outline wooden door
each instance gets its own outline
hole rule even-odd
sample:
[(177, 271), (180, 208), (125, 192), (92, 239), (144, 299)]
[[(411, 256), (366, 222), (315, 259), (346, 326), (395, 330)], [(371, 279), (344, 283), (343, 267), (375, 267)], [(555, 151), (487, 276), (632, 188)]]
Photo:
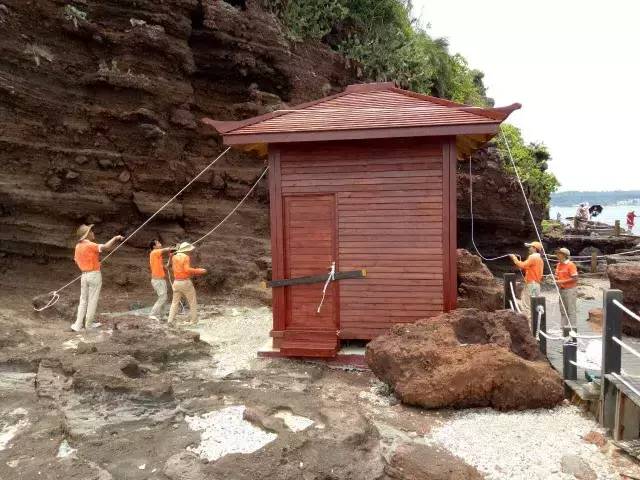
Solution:
[[(335, 195), (305, 195), (301, 196), (286, 196), (284, 200), (285, 278), (292, 278), (329, 273), (332, 262), (336, 261), (335, 214)], [(333, 282), (328, 286), (320, 314), (317, 310), (322, 298), (324, 283), (317, 283), (285, 287), (286, 319), (286, 331), (309, 332), (319, 332), (316, 338), (320, 338), (321, 331), (328, 333), (332, 337), (337, 338), (338, 319), (337, 314), (337, 284)], [(309, 341), (314, 339), (314, 335), (306, 335)]]

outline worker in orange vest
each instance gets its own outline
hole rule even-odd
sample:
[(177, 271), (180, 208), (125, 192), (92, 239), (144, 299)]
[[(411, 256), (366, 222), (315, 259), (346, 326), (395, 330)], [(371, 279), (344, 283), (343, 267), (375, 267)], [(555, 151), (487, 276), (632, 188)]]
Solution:
[(153, 320), (159, 320), (162, 314), (162, 310), (168, 299), (166, 277), (163, 261), (163, 254), (170, 251), (172, 248), (163, 248), (161, 241), (157, 238), (151, 241), (149, 259), (151, 275), (151, 284), (158, 297), (151, 310), (149, 318)]
[(117, 235), (104, 244), (94, 243), (95, 237), (93, 230), (93, 224), (90, 225), (81, 225), (76, 232), (78, 240), (75, 249), (74, 260), (81, 272), (81, 291), (76, 320), (71, 326), (72, 330), (78, 332), (83, 328), (90, 329), (99, 327), (100, 323), (93, 323), (96, 311), (102, 284), (102, 279), (100, 269), (100, 253), (110, 250), (118, 241), (122, 241), (124, 237)]
[(195, 247), (186, 241), (177, 246), (176, 252), (171, 260), (171, 264), (174, 276), (174, 281), (172, 286), (173, 292), (173, 296), (168, 321), (169, 325), (174, 322), (182, 297), (186, 298), (190, 312), (190, 324), (197, 324), (197, 301), (195, 288), (191, 280), (191, 276), (202, 275), (208, 273), (204, 268), (191, 268), (189, 253), (193, 251)]
[(568, 336), (571, 328), (569, 322), (575, 328), (577, 324), (577, 289), (578, 271), (576, 265), (570, 259), (570, 251), (566, 248), (561, 248), (556, 251), (558, 262), (556, 269), (556, 279), (560, 292), (561, 325), (563, 330), (563, 335)]
[(530, 311), (531, 297), (536, 297), (541, 295), (541, 282), (543, 277), (544, 265), (543, 260), (540, 253), (544, 250), (540, 242), (535, 241), (530, 243), (525, 243), (525, 246), (528, 247), (529, 255), (525, 261), (520, 261), (515, 255), (511, 254), (510, 257), (514, 264), (524, 272), (526, 287), (526, 291), (522, 298), (524, 306), (527, 312)]

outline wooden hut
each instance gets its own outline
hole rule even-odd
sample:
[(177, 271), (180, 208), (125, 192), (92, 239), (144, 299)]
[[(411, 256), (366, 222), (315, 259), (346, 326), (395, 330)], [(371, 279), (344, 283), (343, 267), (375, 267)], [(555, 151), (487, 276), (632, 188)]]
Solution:
[[(519, 104), (503, 108), (475, 108), (397, 88), (394, 83), (352, 84), (343, 92), (320, 100), (241, 121), (203, 120), (222, 135), (224, 144), (268, 155), (269, 174), (273, 293), (273, 348), (284, 356), (334, 357), (342, 339), (372, 339), (395, 323), (410, 322), (456, 308), (456, 161), (470, 154), (498, 132), (500, 124)], [(336, 274), (328, 284), (320, 310), (323, 290), (333, 264)]]

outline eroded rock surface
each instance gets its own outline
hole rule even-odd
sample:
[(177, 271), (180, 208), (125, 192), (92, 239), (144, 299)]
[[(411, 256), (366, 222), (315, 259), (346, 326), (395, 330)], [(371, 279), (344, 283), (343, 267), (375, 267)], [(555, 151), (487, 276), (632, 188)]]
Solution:
[(392, 387), (400, 400), (405, 403), (430, 408), (452, 407), (461, 408), (490, 406), (502, 410), (550, 407), (559, 404), (564, 397), (559, 375), (542, 359), (525, 317), (506, 310), (490, 313), (472, 309), (459, 309), (447, 314), (414, 323), (394, 326), (390, 331), (369, 343), (366, 353), (367, 363), (377, 377)]
[[(607, 273), (610, 283), (612, 289), (620, 289), (623, 293), (623, 302), (628, 308), (634, 312), (640, 313), (640, 261), (633, 263), (626, 263), (611, 265), (607, 267)], [(623, 333), (634, 336), (640, 336), (640, 323), (626, 314), (624, 314), (622, 327)]]
[(478, 256), (472, 254), (468, 251), (463, 249), (457, 249), (457, 264), (458, 308), (474, 308), (485, 311), (494, 311), (503, 308), (504, 302), (503, 286), (495, 278), (491, 272)]

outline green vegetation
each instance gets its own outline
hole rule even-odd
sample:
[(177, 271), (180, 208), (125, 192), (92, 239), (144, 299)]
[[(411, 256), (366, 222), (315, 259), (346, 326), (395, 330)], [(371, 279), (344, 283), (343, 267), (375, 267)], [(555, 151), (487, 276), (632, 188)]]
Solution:
[(432, 38), (418, 23), (411, 13), (411, 4), (409, 0), (263, 0), (268, 8), (279, 16), (286, 28), (290, 38), (295, 41), (311, 39), (321, 40), (350, 59), (357, 62), (366, 78), (378, 81), (395, 81), (405, 88), (472, 105), (481, 106), (492, 105), (493, 101), (486, 96), (482, 72), (470, 68), (463, 56), (449, 54), (447, 40)]
[(514, 173), (508, 154), (507, 146), (504, 141), (505, 137), (523, 183), (527, 187), (529, 196), (533, 200), (544, 205), (548, 205), (552, 194), (560, 184), (556, 177), (548, 171), (548, 163), (552, 158), (545, 144), (539, 143), (525, 143), (518, 128), (509, 124), (502, 124), (502, 131), (505, 136), (499, 135), (496, 139), (498, 149), (503, 160), (507, 171)]
[(555, 238), (559, 239), (563, 237), (564, 233), (564, 228), (562, 223), (560, 222), (548, 220), (542, 220), (542, 231), (543, 235), (547, 238)]
[[(294, 41), (311, 40), (322, 41), (348, 58), (356, 61), (364, 77), (376, 81), (395, 81), (405, 88), (475, 106), (493, 106), (493, 100), (487, 97), (482, 72), (469, 67), (465, 58), (459, 54), (453, 55), (449, 53), (446, 39), (432, 38), (413, 16), (410, 0), (262, 0), (268, 8), (280, 18), (290, 39)], [(504, 130), (511, 146), (514, 159), (532, 200), (548, 205), (550, 195), (559, 185), (555, 176), (547, 171), (550, 154), (543, 144), (525, 143), (517, 127), (505, 125)], [(503, 140), (499, 138), (498, 145), (508, 171), (512, 171)]]

